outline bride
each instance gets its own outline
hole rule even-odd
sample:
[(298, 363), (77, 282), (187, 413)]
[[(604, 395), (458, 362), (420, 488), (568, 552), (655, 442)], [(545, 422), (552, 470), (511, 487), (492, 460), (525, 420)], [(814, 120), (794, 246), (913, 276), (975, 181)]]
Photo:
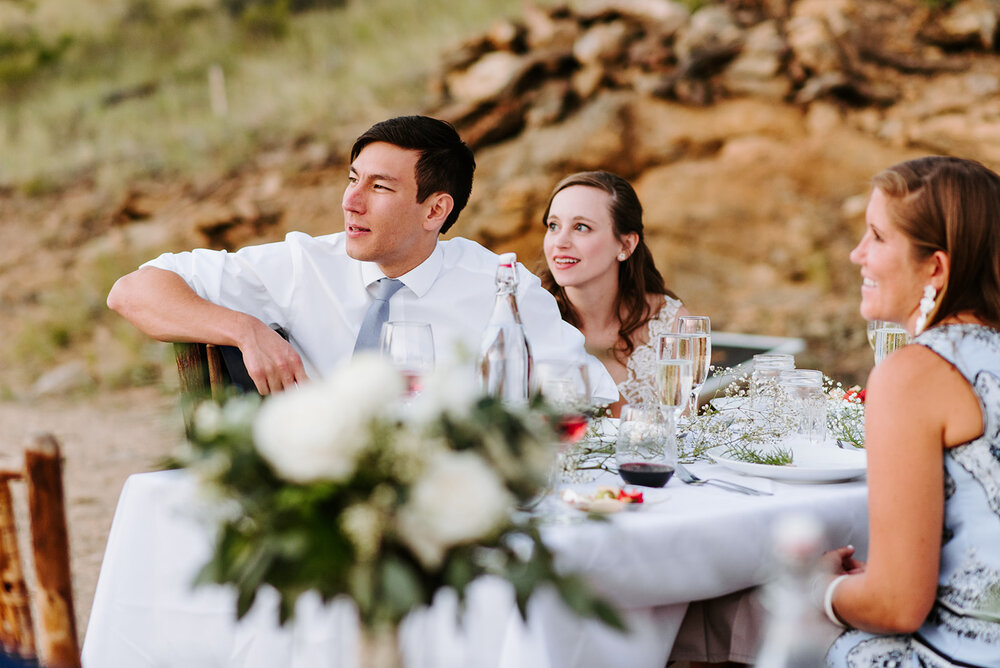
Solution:
[(642, 206), (632, 186), (622, 177), (603, 171), (574, 173), (560, 181), (554, 189), (544, 215), (546, 230), (543, 247), (546, 267), (539, 272), (544, 286), (555, 296), (564, 319), (584, 333), (588, 351), (600, 359), (618, 385), (621, 399), (611, 406), (612, 415), (617, 417), (623, 403), (656, 403), (655, 380), (656, 352), (653, 347), (658, 335), (676, 330), (676, 317), (689, 314), (676, 295), (666, 287), (643, 237)]

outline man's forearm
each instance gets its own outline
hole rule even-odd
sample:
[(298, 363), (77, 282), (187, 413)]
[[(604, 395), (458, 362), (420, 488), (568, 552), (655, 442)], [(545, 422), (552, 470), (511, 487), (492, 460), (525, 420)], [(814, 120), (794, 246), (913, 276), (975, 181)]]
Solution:
[(212, 303), (198, 296), (180, 276), (170, 271), (151, 267), (144, 267), (117, 280), (109, 294), (107, 301), (108, 307), (117, 312), (150, 337), (163, 341), (193, 341), (240, 346), (240, 332), (253, 325), (247, 321), (253, 317)]

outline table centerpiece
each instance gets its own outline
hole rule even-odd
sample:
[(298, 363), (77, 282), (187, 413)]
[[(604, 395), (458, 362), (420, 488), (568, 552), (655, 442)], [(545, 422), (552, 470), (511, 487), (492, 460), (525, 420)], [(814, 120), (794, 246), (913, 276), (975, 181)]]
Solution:
[(616, 610), (592, 593), (581, 577), (560, 571), (541, 537), (536, 518), (513, 510), (545, 492), (557, 450), (557, 414), (540, 395), (524, 406), (513, 406), (481, 394), (469, 374), (444, 371), (429, 374), (419, 395), (403, 402), (404, 379), (379, 357), (358, 356), (329, 377), (265, 399), (237, 395), (220, 404), (207, 401), (196, 407), (193, 436), (178, 462), (197, 476), (201, 489), (217, 502), (217, 537), (212, 554), (196, 581), (227, 585), (235, 589), (237, 618), (246, 615), (264, 586), (277, 590), (281, 624), (293, 618), (296, 600), (307, 591), (316, 591), (325, 603), (344, 595), (355, 603), (363, 631), (379, 645), (395, 647), (396, 627), (411, 610), (430, 605), (438, 589), (453, 588), (461, 601), (468, 586), (480, 575), (497, 575), (511, 583), (522, 617), (532, 594), (542, 586), (554, 587), (571, 611), (622, 628)]
[[(750, 375), (730, 369), (712, 367), (712, 375), (728, 379), (708, 402), (703, 403), (696, 415), (684, 415), (679, 419), (678, 459), (682, 464), (710, 459), (709, 450), (720, 449), (730, 457), (751, 463), (780, 465), (792, 463), (792, 451), (783, 445), (783, 440), (793, 429), (793, 420), (776, 385), (770, 393), (777, 397), (776, 405), (767, 410), (755, 408), (749, 397)], [(826, 398), (826, 425), (830, 437), (843, 447), (864, 448), (865, 391), (857, 386), (845, 389), (842, 383), (823, 374), (823, 386)], [(608, 426), (597, 419), (579, 443), (573, 445), (563, 457), (563, 474), (566, 478), (581, 480), (598, 470), (615, 472), (615, 437), (609, 434)]]

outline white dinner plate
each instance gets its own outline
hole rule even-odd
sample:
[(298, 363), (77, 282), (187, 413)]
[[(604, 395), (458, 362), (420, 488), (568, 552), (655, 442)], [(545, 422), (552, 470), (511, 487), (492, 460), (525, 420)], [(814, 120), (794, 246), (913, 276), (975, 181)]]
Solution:
[(785, 447), (791, 447), (793, 454), (793, 463), (785, 466), (770, 465), (746, 462), (726, 457), (724, 445), (707, 452), (715, 462), (729, 469), (742, 474), (790, 482), (818, 483), (848, 481), (863, 476), (867, 468), (867, 460), (865, 451), (860, 449), (846, 450), (828, 444), (819, 446), (806, 443), (793, 443)]

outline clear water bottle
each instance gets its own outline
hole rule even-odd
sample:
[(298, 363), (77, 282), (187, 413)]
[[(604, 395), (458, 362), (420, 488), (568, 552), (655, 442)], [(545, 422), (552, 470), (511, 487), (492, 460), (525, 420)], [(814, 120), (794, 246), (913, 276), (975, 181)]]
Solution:
[(822, 547), (822, 526), (813, 515), (794, 514), (781, 517), (775, 526), (774, 536), (775, 576), (762, 590), (762, 603), (768, 615), (764, 635), (754, 666), (761, 668), (821, 668), (825, 666), (825, 655), (836, 634), (836, 629), (825, 620), (819, 604), (822, 593), (815, 590), (821, 580), (816, 580), (817, 566)]
[(515, 253), (501, 254), (496, 276), (496, 296), (493, 311), (485, 332), (478, 360), (478, 370), (482, 390), (487, 394), (512, 403), (524, 403), (528, 399), (532, 360), (530, 350), (519, 313), (516, 299), (517, 283), (517, 263)]

